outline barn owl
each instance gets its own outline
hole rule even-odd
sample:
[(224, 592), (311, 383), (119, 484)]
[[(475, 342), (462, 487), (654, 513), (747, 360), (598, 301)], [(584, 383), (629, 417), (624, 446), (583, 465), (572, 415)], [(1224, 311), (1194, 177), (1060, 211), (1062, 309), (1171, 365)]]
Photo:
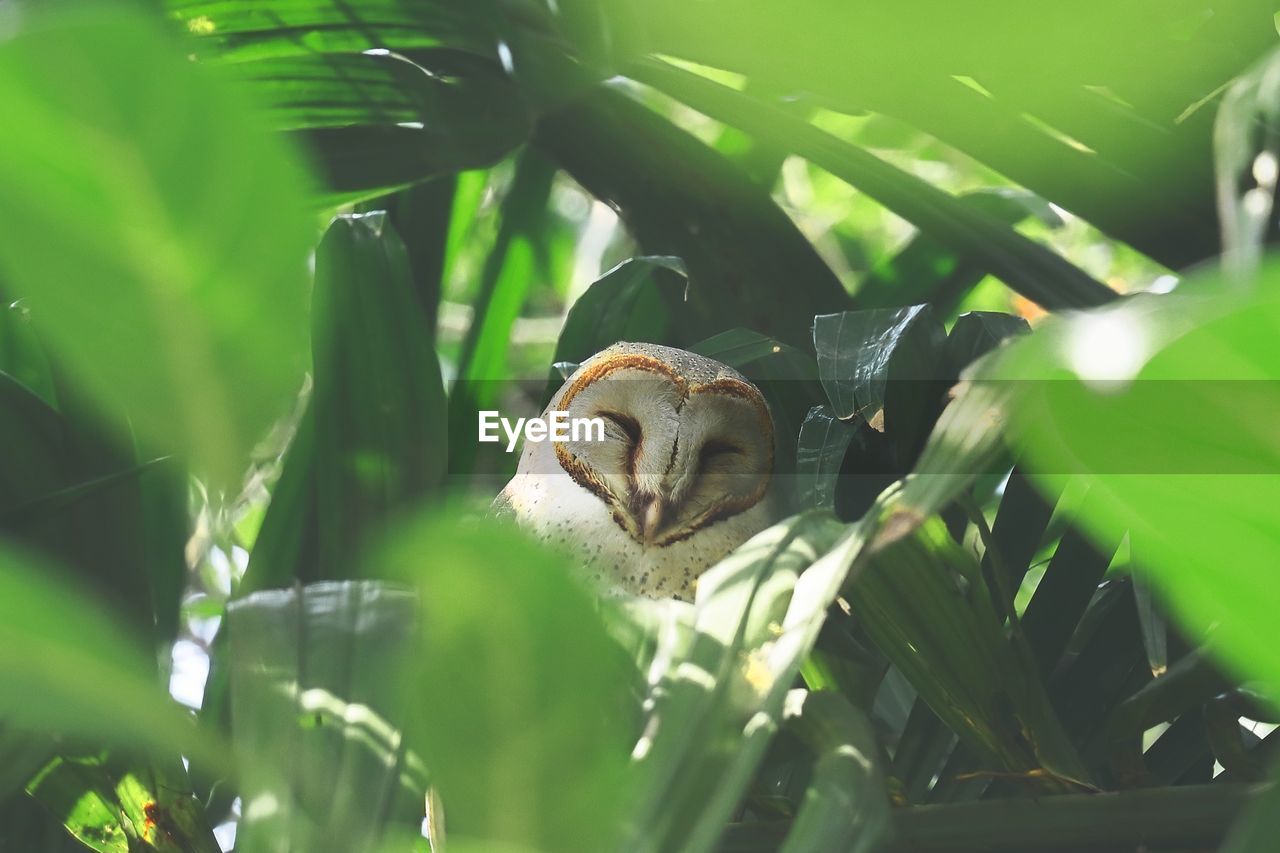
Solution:
[(514, 516), (518, 524), (580, 556), (587, 573), (612, 593), (692, 600), (696, 581), (703, 571), (773, 521), (769, 490), (774, 448), (773, 420), (758, 388), (730, 367), (691, 352), (651, 344), (620, 342), (583, 362), (553, 397), (545, 412), (566, 411), (570, 418), (601, 418), (604, 433), (563, 442), (525, 442), (515, 475), (495, 501), (496, 511)]

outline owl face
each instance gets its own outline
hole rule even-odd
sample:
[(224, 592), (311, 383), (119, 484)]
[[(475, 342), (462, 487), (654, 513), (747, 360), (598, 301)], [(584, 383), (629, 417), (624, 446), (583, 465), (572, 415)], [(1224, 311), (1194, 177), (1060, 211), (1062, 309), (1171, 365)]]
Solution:
[(568, 412), (570, 418), (600, 418), (604, 424), (604, 439), (526, 445), (516, 477), (499, 498), (523, 525), (583, 553), (593, 573), (612, 588), (635, 594), (691, 596), (696, 576), (770, 521), (766, 498), (773, 464), (773, 425), (760, 390), (727, 366), (688, 352), (654, 345), (619, 343), (588, 359), (566, 382), (547, 409)]

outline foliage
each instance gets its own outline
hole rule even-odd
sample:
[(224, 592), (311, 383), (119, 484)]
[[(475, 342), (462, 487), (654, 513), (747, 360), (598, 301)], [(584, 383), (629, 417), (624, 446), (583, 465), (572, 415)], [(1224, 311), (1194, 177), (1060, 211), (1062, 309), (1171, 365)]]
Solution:
[[(406, 850), (587, 850), (1182, 849), (1227, 841), (1233, 851), (1268, 850), (1274, 818), (1274, 748), (1280, 681), (1276, 636), (1277, 333), (1275, 67), (1273, 8), (1184, 0), (1160, 11), (1102, 3), (1029, 10), (1022, 4), (832, 3), (511, 3), (168, 0), (146, 6), (10, 3), (0, 23), (0, 447), (0, 850)], [(538, 411), (570, 367), (620, 338), (687, 347), (733, 366), (761, 386), (777, 425), (776, 482), (791, 513), (706, 572), (693, 602), (595, 599), (575, 580), (571, 561), (479, 512), (514, 460), (469, 438), (478, 409)]]

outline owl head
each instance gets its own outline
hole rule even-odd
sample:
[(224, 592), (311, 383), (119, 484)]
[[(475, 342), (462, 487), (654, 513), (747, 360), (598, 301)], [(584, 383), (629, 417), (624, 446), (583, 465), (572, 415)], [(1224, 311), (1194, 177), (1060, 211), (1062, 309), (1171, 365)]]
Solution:
[(697, 354), (658, 345), (621, 342), (603, 350), (580, 365), (551, 400), (547, 411), (566, 411), (570, 419), (601, 419), (604, 435), (583, 432), (576, 441), (526, 444), (517, 474), (500, 499), (520, 522), (549, 538), (576, 548), (624, 590), (654, 595), (654, 582), (677, 595), (689, 589), (695, 576), (764, 526), (768, 518), (764, 506), (773, 468), (774, 430), (769, 408), (757, 387), (730, 367)]

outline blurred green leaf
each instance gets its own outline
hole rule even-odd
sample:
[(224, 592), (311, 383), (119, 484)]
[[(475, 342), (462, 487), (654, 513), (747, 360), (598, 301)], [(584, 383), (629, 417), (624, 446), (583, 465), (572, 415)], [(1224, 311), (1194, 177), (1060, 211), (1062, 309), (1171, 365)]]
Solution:
[(173, 703), (154, 674), (154, 665), (138, 641), (90, 599), (67, 583), (60, 570), (4, 546), (0, 547), (0, 578), (7, 593), (0, 597), (0, 717), (8, 728), (120, 743), (142, 751), (179, 749), (219, 767), (226, 761), (200, 739), (185, 713)]
[[(1273, 8), (1247, 3), (1222, 8), (1207, 0), (1179, 2), (1154, 19), (1149, 7), (1090, 0), (1064, 8), (1024, 6), (1014, 0), (943, 7), (929, 0), (910, 0), (899, 4), (810, 2), (787, 8), (712, 0), (694, 5), (674, 0), (567, 1), (556, 5), (565, 22), (560, 31), (587, 57), (603, 55), (604, 73), (627, 73), (636, 57), (672, 57), (749, 78), (755, 87), (809, 100), (845, 114), (882, 114), (908, 123), (1173, 268), (1185, 266), (1217, 252), (1210, 141), (1216, 94), (1248, 63), (1275, 46)], [(757, 111), (756, 121), (771, 126), (761, 139), (796, 135), (768, 111)], [(1168, 74), (1169, 56), (1183, 57), (1184, 70)], [(804, 45), (803, 60), (777, 45)], [(690, 105), (718, 119), (724, 116), (700, 102)]]
[(12, 293), (27, 300), (38, 329), (62, 362), (100, 399), (122, 407), (145, 438), (159, 447), (193, 454), (203, 472), (221, 487), (238, 484), (251, 448), (299, 384), (305, 364), (305, 257), (311, 240), (302, 176), (290, 154), (237, 92), (186, 61), (148, 18), (119, 9), (98, 13), (45, 10), (24, 16), (24, 29), (0, 46), (0, 98), (6, 103), (9, 128), (0, 141), (0, 257)]
[[(179, 592), (175, 587), (186, 575), (181, 543), (152, 537), (156, 525), (173, 519), (175, 496), (167, 491), (167, 473), (152, 463), (138, 464), (136, 456), (105, 433), (98, 413), (86, 410), (74, 390), (63, 384), (59, 396), (64, 411), (55, 411), (33, 393), (0, 372), (0, 444), (6, 451), (0, 455), (0, 531), (11, 540), (73, 570), (77, 580), (95, 595), (103, 606), (137, 627), (146, 639), (164, 643), (176, 632)], [(172, 529), (180, 540), (185, 540), (187, 521), (182, 517)], [(185, 490), (176, 495), (177, 513), (185, 513)]]
[(56, 394), (54, 379), (48, 357), (33, 328), (29, 310), (23, 300), (10, 301), (0, 293), (0, 373), (4, 373), (39, 397), (52, 407), (56, 407)]
[(536, 545), (516, 531), (490, 521), (465, 522), (443, 517), (414, 521), (394, 535), (374, 560), (385, 575), (411, 580), (420, 591), (422, 635), (406, 677), (399, 682), (413, 719), (408, 743), (424, 759), (442, 799), (451, 847), (456, 841), (552, 850), (594, 851), (613, 848), (622, 814), (632, 796), (624, 770), (638, 727), (628, 659), (606, 631), (591, 595), (565, 572), (565, 559)]
[[(461, 348), (449, 401), (449, 434), (470, 437), (474, 431), (478, 411), (491, 408), (508, 377), (507, 364), (511, 330), (537, 277), (550, 272), (541, 266), (538, 247), (543, 237), (555, 166), (537, 151), (525, 150), (517, 160), (511, 184), (503, 200), (497, 233), (484, 262), (473, 307), (472, 319)], [(451, 472), (466, 473), (472, 468), (477, 445), (465, 439), (457, 442), (449, 461)]]
[(1234, 668), (1263, 680), (1273, 697), (1280, 696), (1280, 660), (1271, 636), (1269, 615), (1280, 605), (1276, 586), (1266, 580), (1280, 534), (1266, 508), (1280, 503), (1280, 451), (1273, 432), (1259, 426), (1280, 418), (1275, 390), (1280, 368), (1272, 343), (1280, 321), (1280, 303), (1275, 299), (1274, 266), (1262, 272), (1253, 294), (1235, 293), (1211, 280), (1185, 283), (1175, 295), (1136, 298), (1113, 307), (1044, 324), (1036, 334), (1000, 352), (984, 375), (1020, 387), (1012, 424), (1017, 438), (1025, 443), (1038, 482), (1054, 483), (1068, 473), (1082, 473), (1091, 490), (1082, 516), (1086, 528), (1100, 541), (1113, 540), (1127, 530), (1150, 576), (1192, 637), (1210, 636), (1211, 645)]
[(402, 680), (410, 668), (418, 622), (417, 597), (410, 590), (381, 583), (316, 583), (297, 589), (259, 592), (228, 605), (234, 744), (242, 765), (243, 819), (237, 832), (237, 847), (252, 850), (306, 849), (371, 850), (386, 831), (410, 829), (421, 823), (426, 780), (420, 762), (406, 751), (399, 728), (404, 716)]
[(1280, 765), (1273, 765), (1270, 776), (1272, 781), (1271, 787), (1267, 789), (1244, 808), (1220, 848), (1221, 853), (1266, 853), (1280, 832), (1280, 784), (1275, 783), (1280, 776)]
[(1214, 138), (1218, 215), (1221, 222), (1224, 260), (1233, 276), (1242, 277), (1256, 274), (1265, 243), (1275, 238), (1275, 227), (1271, 222), (1280, 165), (1280, 104), (1275, 91), (1275, 77), (1280, 65), (1280, 51), (1273, 50), (1245, 73), (1241, 74), (1223, 94), (1215, 119)]

